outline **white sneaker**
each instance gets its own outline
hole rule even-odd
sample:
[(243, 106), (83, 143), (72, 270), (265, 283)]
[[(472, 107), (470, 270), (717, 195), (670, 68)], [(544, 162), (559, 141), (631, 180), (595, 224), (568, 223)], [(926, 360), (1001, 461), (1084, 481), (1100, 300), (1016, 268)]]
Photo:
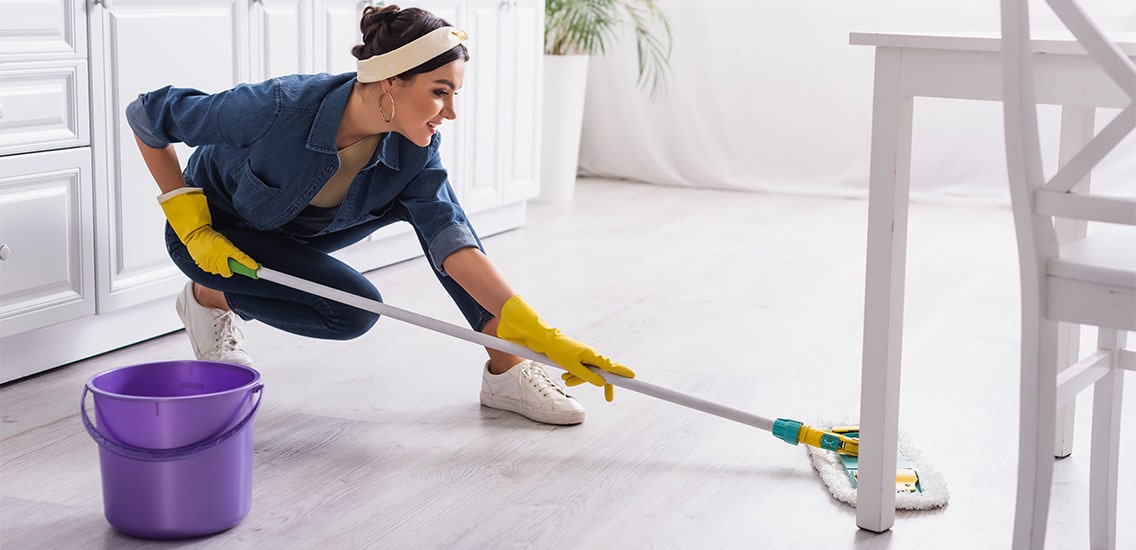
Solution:
[(234, 312), (204, 307), (198, 302), (193, 293), (193, 282), (188, 282), (176, 300), (176, 310), (184, 325), (197, 359), (232, 363), (252, 367), (252, 358), (240, 347), (244, 336), (238, 325), (240, 319)]
[(479, 400), (483, 406), (517, 413), (537, 422), (560, 425), (578, 424), (584, 421), (586, 411), (581, 404), (567, 393), (559, 382), (552, 379), (541, 364), (530, 360), (525, 360), (500, 375), (489, 373), (488, 362), (483, 370), (482, 387)]

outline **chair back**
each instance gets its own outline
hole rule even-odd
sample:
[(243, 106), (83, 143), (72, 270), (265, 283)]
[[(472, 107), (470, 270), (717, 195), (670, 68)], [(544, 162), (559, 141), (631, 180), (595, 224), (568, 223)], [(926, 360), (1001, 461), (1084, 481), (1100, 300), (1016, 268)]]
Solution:
[(1136, 225), (1136, 199), (1129, 197), (1112, 197), (1080, 190), (1079, 182), (1086, 181), (1093, 168), (1136, 127), (1136, 64), (1090, 20), (1074, 0), (1046, 0), (1050, 7), (1092, 58), (1129, 98), (1128, 105), (1049, 179), (1043, 173), (1036, 104), (1028, 0), (1001, 0), (1004, 119), (1009, 181), (1024, 282), (1027, 277), (1036, 281), (1044, 274), (1045, 262), (1059, 255), (1058, 240), (1053, 226), (1056, 218)]

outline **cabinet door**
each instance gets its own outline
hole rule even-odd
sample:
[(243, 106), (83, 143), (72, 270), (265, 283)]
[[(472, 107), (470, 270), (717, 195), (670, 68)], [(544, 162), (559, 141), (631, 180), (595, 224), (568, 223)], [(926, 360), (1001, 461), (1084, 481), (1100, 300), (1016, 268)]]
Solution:
[(83, 146), (90, 144), (90, 131), (88, 71), (86, 60), (57, 60), (25, 63), (0, 63), (0, 155)]
[(251, 4), (250, 27), (252, 43), (251, 80), (260, 81), (273, 77), (291, 74), (314, 72), (314, 62), (313, 47), (314, 33), (312, 21), (313, 13), (312, 0), (256, 0)]
[(359, 27), (362, 10), (372, 2), (356, 0), (315, 0), (315, 60), (314, 71), (335, 74), (356, 71), (355, 59), (350, 50), (363, 39)]
[(533, 0), (514, 0), (504, 12), (504, 39), (509, 41), (500, 51), (503, 81), (510, 84), (502, 93), (507, 107), (502, 114), (501, 124), (506, 130), (502, 136), (501, 182), (502, 202), (515, 202), (535, 197), (540, 190), (541, 156), (542, 71), (544, 58), (544, 3)]
[[(124, 114), (125, 106), (141, 93), (169, 85), (215, 92), (229, 88), (248, 78), (248, 4), (247, 0), (116, 0), (95, 5), (91, 14), (92, 74), (92, 99), (98, 115), (94, 117), (95, 134), (102, 147), (95, 151), (96, 191), (99, 303), (99, 313), (120, 309), (175, 293), (185, 279), (168, 258), (164, 242), (164, 216), (155, 201), (158, 190), (140, 155)], [(179, 144), (177, 150), (183, 166), (191, 150)]]
[(87, 0), (3, 0), (0, 4), (0, 61), (24, 61), (48, 59), (81, 59), (87, 56), (87, 31), (84, 6)]
[(466, 73), (465, 119), (462, 123), (464, 151), (460, 151), (463, 204), (468, 211), (474, 212), (530, 198), (538, 192), (541, 105), (540, 98), (543, 31), (543, 4), (532, 0), (475, 0), (470, 3), (465, 25), (470, 35), (471, 62)]
[(469, 5), (464, 27), (471, 39), (467, 42), (472, 60), (466, 70), (464, 90), (464, 114), (459, 112), (459, 119), (462, 130), (461, 172), (454, 175), (462, 179), (458, 183), (463, 207), (471, 213), (501, 204), (502, 192), (498, 171), (499, 165), (499, 147), (505, 127), (500, 121), (506, 105), (503, 100), (502, 91), (507, 85), (501, 78), (502, 71), (500, 51), (507, 41), (503, 35), (503, 15), (509, 4), (509, 0), (474, 0)]
[(95, 309), (91, 160), (89, 147), (0, 157), (0, 307), (0, 338), (60, 322), (93, 314)]
[(500, 50), (502, 81), (510, 84), (501, 90), (506, 107), (502, 113), (502, 124), (507, 129), (500, 144), (502, 169), (500, 176), (504, 203), (516, 202), (535, 197), (539, 192), (540, 156), (541, 148), (542, 88), (544, 4), (535, 0), (512, 1), (510, 8), (504, 11), (504, 39), (511, 41)]

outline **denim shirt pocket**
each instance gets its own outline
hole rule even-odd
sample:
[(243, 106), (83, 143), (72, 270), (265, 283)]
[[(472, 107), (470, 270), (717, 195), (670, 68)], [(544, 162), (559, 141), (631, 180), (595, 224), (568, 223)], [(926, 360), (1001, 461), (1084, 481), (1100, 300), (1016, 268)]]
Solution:
[(245, 162), (236, 174), (238, 183), (232, 195), (233, 206), (239, 216), (253, 227), (259, 229), (267, 229), (278, 213), (272, 208), (264, 208), (265, 205), (280, 194), (280, 189), (264, 182), (253, 172), (249, 163)]

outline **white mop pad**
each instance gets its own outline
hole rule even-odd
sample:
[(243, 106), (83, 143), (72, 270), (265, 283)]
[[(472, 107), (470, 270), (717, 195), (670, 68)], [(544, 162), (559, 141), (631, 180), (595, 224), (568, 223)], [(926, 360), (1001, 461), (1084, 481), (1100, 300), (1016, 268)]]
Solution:
[[(925, 510), (943, 507), (947, 504), (950, 495), (942, 475), (926, 459), (923, 455), (911, 442), (902, 428), (898, 433), (898, 451), (906, 460), (908, 467), (915, 470), (918, 475), (921, 492), (896, 492), (896, 510)], [(856, 505), (857, 492), (836, 453), (815, 447), (806, 446), (812, 463), (827, 487), (835, 498), (852, 506)], [(858, 425), (858, 419), (835, 421), (828, 419), (819, 419), (809, 425), (825, 429), (834, 426)]]

